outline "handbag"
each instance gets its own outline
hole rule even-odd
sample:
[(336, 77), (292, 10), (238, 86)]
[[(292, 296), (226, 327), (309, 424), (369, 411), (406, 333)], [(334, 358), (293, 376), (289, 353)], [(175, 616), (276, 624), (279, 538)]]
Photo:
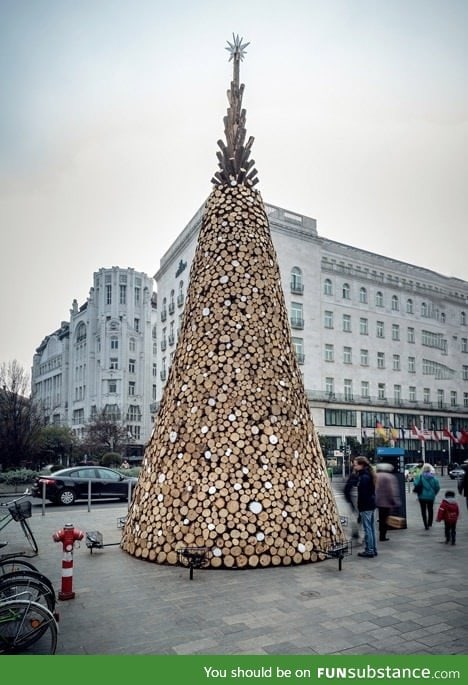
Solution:
[(399, 516), (393, 515), (389, 515), (386, 520), (387, 528), (392, 529), (399, 529), (406, 528), (406, 518)]
[(413, 489), (413, 493), (420, 494), (422, 493), (423, 489), (423, 485), (421, 480), (420, 480), (414, 485)]

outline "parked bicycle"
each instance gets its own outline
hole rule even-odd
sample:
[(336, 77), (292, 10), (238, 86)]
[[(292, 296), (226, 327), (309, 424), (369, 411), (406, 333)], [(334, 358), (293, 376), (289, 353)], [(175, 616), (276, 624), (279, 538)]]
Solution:
[[(18, 522), (34, 554), (29, 555), (34, 556), (38, 554), (38, 545), (27, 520), (32, 514), (32, 506), (30, 500), (23, 499), (28, 496), (29, 492), (27, 491), (18, 498), (0, 504), (0, 531), (2, 530), (13, 521)], [(2, 555), (3, 560), (10, 555)]]
[[(54, 613), (56, 598), (51, 581), (38, 571), (28, 568), (0, 575), (0, 654), (54, 654), (56, 650), (58, 631), (58, 615)], [(16, 561), (11, 558), (10, 562)]]

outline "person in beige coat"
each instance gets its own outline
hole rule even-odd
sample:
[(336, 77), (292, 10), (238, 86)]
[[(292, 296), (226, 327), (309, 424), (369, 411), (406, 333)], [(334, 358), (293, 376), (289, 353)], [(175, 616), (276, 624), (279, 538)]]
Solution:
[(400, 500), (398, 483), (396, 477), (393, 473), (394, 469), (392, 465), (387, 463), (380, 463), (375, 466), (377, 471), (376, 478), (376, 504), (379, 514), (379, 541), (388, 541), (387, 532), (388, 532), (387, 519), (394, 509), (400, 506)]

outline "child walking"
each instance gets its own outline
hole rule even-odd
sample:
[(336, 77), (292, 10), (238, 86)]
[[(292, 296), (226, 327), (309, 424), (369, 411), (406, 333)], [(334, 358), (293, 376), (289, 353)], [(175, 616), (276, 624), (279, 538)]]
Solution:
[(437, 513), (437, 521), (439, 522), (444, 521), (445, 529), (445, 541), (447, 545), (451, 541), (452, 546), (456, 544), (456, 526), (459, 515), (459, 508), (457, 503), (455, 500), (455, 493), (450, 490), (446, 491)]

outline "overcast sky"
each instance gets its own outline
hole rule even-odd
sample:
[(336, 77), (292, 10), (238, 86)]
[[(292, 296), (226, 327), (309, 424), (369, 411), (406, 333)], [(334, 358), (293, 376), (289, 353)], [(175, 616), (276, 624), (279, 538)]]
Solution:
[(0, 0), (0, 142), (1, 312), (0, 363), (16, 359), (29, 370), (36, 347), (68, 317), (72, 300), (86, 301), (96, 269), (117, 265), (155, 274), (161, 257), (209, 194), (216, 165), (216, 141), (222, 136), (232, 64), (224, 48), (234, 32), (250, 42), (241, 70), (248, 134), (256, 137), (253, 149), (263, 200), (316, 218), (322, 236), (468, 280), (468, 46), (468, 2), (462, 0), (201, 0)]

